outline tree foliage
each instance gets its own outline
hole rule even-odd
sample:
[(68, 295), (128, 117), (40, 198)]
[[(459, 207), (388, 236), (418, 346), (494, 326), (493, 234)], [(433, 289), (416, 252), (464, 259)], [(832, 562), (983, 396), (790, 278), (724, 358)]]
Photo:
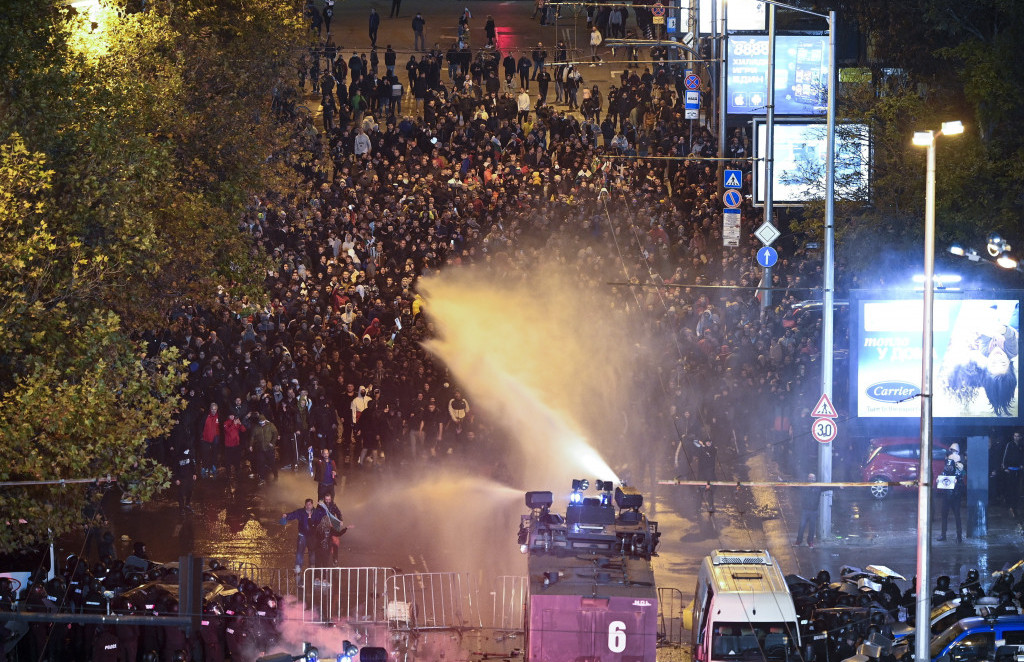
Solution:
[(95, 299), (115, 309), (131, 326), (151, 324), (180, 296), (204, 297), (226, 284), (250, 295), (258, 291), (261, 257), (238, 228), (239, 211), (249, 195), (271, 188), (287, 191), (292, 182), (278, 155), (289, 146), (289, 130), (270, 113), (272, 96), (302, 35), (299, 20), (286, 4), (258, 0), (242, 6), (211, 2), (155, 3), (149, 11), (133, 13), (110, 6), (92, 34), (88, 21), (65, 13), (56, 6), (40, 13), (29, 5), (0, 26), (0, 42), (10, 34), (14, 45), (0, 55), (0, 73), (8, 100), (0, 108), (0, 139), (18, 131), (30, 149), (45, 154), (54, 172), (52, 229), (57, 233), (80, 237), (86, 250), (106, 257), (110, 276), (96, 284)]
[[(192, 0), (148, 3), (145, 12), (121, 0), (108, 0), (88, 16), (78, 15), (62, 0), (37, 3), (5, 2), (0, 15), (0, 247), (5, 255), (0, 271), (0, 481), (64, 479), (111, 475), (144, 499), (167, 482), (166, 472), (144, 457), (146, 442), (169, 431), (179, 402), (173, 395), (183, 378), (175, 353), (147, 356), (134, 337), (162, 323), (166, 312), (182, 298), (206, 299), (225, 286), (240, 294), (259, 294), (265, 258), (238, 225), (242, 209), (251, 196), (270, 188), (286, 191), (296, 182), (281, 158), (290, 148), (290, 129), (271, 112), (272, 98), (303, 35), (296, 8), (270, 0), (241, 3)], [(81, 520), (85, 489), (69, 487), (0, 489), (0, 520), (13, 525), (0, 532), (0, 552), (62, 533)]]
[[(9, 256), (0, 267), (0, 439), (0, 481), (41, 481), (104, 476), (117, 477), (143, 498), (167, 484), (167, 471), (144, 457), (146, 440), (164, 433), (179, 402), (172, 395), (182, 376), (174, 351), (146, 359), (142, 346), (129, 340), (115, 314), (86, 304), (96, 281), (105, 277), (106, 261), (86, 251), (79, 240), (54, 232), (48, 225), (53, 174), (42, 154), (29, 152), (17, 134), (0, 146), (0, 251)], [(0, 550), (6, 551), (45, 541), (49, 535), (66, 531), (80, 521), (85, 489), (78, 487), (0, 488), (0, 513), (6, 526), (0, 527)]]
[[(870, 127), (873, 148), (872, 196), (870, 205), (836, 203), (837, 258), (853, 271), (884, 270), (884, 252), (905, 263), (906, 255), (919, 255), (923, 229), (925, 173), (925, 150), (911, 145), (914, 131), (937, 130), (944, 121), (960, 119), (967, 132), (955, 138), (941, 138), (937, 144), (936, 215), (939, 247), (956, 241), (975, 246), (993, 229), (1018, 239), (1024, 192), (1024, 133), (1017, 130), (1024, 115), (1024, 79), (1013, 73), (1019, 58), (1017, 45), (1024, 39), (1024, 16), (1013, 1), (993, 0), (965, 3), (950, 0), (926, 0), (918, 4), (892, 3), (885, 0), (839, 0), (819, 9), (832, 8), (857, 24), (867, 43), (863, 64), (871, 68), (871, 84), (851, 84), (840, 86), (839, 121), (864, 122)], [(816, 235), (822, 226), (823, 203), (810, 204), (799, 227)]]

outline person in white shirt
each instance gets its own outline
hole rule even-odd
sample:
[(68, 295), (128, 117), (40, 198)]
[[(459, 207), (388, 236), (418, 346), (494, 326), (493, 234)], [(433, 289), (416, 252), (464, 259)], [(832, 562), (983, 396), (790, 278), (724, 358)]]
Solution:
[(361, 127), (357, 132), (354, 142), (354, 152), (356, 156), (361, 156), (370, 152), (371, 148), (371, 143), (369, 138)]
[(601, 59), (598, 54), (598, 48), (602, 42), (603, 38), (596, 25), (591, 27), (590, 42), (592, 66)]
[(369, 405), (372, 399), (365, 386), (359, 386), (359, 395), (352, 400), (351, 407), (353, 424), (358, 423), (360, 415), (362, 414)]
[(518, 117), (519, 122), (524, 122), (528, 119), (531, 105), (531, 99), (529, 94), (524, 87), (521, 90), (517, 97)]

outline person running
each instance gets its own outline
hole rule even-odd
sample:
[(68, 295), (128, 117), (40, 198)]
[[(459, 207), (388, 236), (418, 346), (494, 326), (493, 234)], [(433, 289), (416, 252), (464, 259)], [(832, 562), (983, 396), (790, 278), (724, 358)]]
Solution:
[(342, 514), (331, 492), (325, 493), (317, 507), (323, 514), (316, 529), (319, 537), (317, 551), (319, 556), (318, 565), (325, 566), (332, 564), (338, 567), (339, 561), (340, 538), (346, 530)]
[(314, 546), (315, 530), (320, 521), (325, 515), (324, 509), (315, 508), (315, 501), (311, 498), (306, 498), (304, 506), (289, 513), (282, 514), (279, 524), (285, 526), (291, 521), (296, 521), (298, 527), (296, 545), (295, 570), (297, 583), (301, 583), (301, 575), (304, 561), (307, 553), (310, 567), (315, 566), (316, 558), (316, 550)]

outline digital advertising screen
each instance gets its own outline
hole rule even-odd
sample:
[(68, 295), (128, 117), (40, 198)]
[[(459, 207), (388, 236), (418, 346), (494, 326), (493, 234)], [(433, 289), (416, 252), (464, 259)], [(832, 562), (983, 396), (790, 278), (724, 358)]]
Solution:
[[(776, 35), (775, 70), (775, 115), (824, 115), (826, 111), (828, 75), (828, 35)], [(730, 35), (728, 41), (727, 74), (727, 113), (734, 114), (765, 115), (767, 98), (768, 50), (768, 35)]]
[[(767, 3), (757, 0), (729, 0), (726, 19), (728, 32), (739, 31), (767, 31)], [(717, 29), (721, 32), (721, 22), (723, 14), (723, 0), (699, 0), (699, 28), (702, 35), (712, 34), (712, 3), (718, 4), (715, 8), (715, 17), (719, 23)], [(683, 8), (688, 10), (688, 3), (683, 0)], [(689, 13), (685, 11), (681, 15), (685, 17)]]
[[(799, 206), (813, 199), (823, 199), (825, 194), (827, 150), (827, 128), (822, 119), (802, 120), (784, 119), (775, 122), (774, 130), (773, 205)], [(870, 155), (870, 132), (866, 125), (851, 124), (837, 127), (836, 142), (835, 198), (841, 200), (869, 200)], [(763, 205), (765, 200), (767, 140), (766, 121), (759, 119), (754, 122), (755, 167), (753, 174), (756, 205)]]
[[(1015, 425), (1020, 421), (1019, 355), (1020, 307), (1021, 292), (1004, 292), (936, 294), (934, 303), (933, 342), (933, 420), (936, 427), (964, 426)], [(851, 409), (862, 422), (906, 421), (917, 423), (921, 414), (923, 298), (896, 298), (855, 291), (851, 299), (857, 341), (850, 343), (855, 352), (851, 357)]]

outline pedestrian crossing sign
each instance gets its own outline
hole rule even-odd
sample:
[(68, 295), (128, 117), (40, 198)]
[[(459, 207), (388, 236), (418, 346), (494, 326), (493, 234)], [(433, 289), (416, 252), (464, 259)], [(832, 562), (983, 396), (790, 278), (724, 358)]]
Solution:
[(820, 398), (811, 414), (812, 417), (819, 418), (837, 418), (838, 415), (828, 395), (823, 393)]
[(741, 188), (741, 170), (734, 170), (726, 169), (724, 176), (724, 188)]

